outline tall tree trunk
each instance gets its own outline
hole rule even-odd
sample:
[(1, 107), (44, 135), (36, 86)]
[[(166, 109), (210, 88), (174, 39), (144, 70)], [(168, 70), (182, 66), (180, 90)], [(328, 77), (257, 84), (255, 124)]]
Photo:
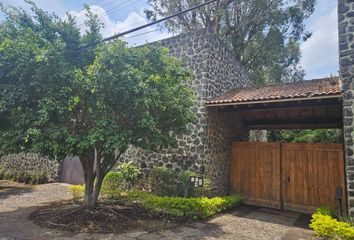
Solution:
[(88, 156), (80, 156), (80, 160), (84, 171), (85, 185), (84, 206), (91, 208), (96, 207), (98, 199), (101, 189), (104, 178), (108, 171), (110, 171), (115, 164), (121, 156), (120, 152), (110, 159), (104, 159), (100, 152), (95, 148), (92, 156), (86, 157)]
[[(92, 208), (96, 206), (97, 205), (98, 195), (95, 185), (96, 173), (99, 166), (98, 162), (97, 161), (97, 152), (95, 148), (92, 153), (88, 153), (88, 155), (84, 155), (80, 156), (80, 161), (82, 165), (84, 173), (85, 185), (84, 202), (84, 206), (86, 206)], [(96, 170), (95, 167), (95, 161), (96, 163)], [(96, 183), (97, 185), (97, 180)]]

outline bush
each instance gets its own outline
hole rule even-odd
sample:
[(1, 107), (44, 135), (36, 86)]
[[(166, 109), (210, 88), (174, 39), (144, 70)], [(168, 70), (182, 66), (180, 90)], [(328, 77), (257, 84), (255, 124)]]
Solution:
[(210, 197), (214, 194), (212, 194), (211, 183), (210, 179), (204, 179), (204, 183), (202, 187), (198, 187), (194, 189), (194, 195), (197, 197)]
[(141, 172), (140, 171), (138, 167), (131, 161), (130, 162), (121, 164), (117, 167), (120, 169), (120, 173), (122, 174), (123, 182), (122, 188), (125, 189), (131, 189), (138, 179), (139, 176)]
[(122, 173), (116, 172), (109, 172), (105, 177), (103, 181), (102, 188), (102, 189), (111, 190), (120, 189), (121, 186), (123, 181), (123, 177)]
[(5, 176), (5, 169), (0, 166), (0, 180), (6, 179), (4, 178)]
[(72, 194), (74, 199), (78, 199), (83, 197), (84, 196), (85, 186), (83, 185), (73, 185), (75, 186), (71, 186), (70, 185), (69, 190), (71, 190)]
[(159, 167), (151, 170), (149, 177), (149, 181), (152, 192), (159, 196), (176, 196), (183, 197), (194, 196), (193, 189), (190, 183), (190, 176), (196, 176), (197, 174), (193, 172), (189, 171), (181, 171), (179, 172), (175, 170), (161, 167)]
[(157, 196), (151, 193), (140, 191), (132, 191), (128, 192), (120, 191), (113, 191), (106, 193), (108, 198), (120, 201), (126, 204), (131, 205), (137, 204), (147, 210), (157, 213), (165, 214), (177, 217), (184, 217), (192, 219), (205, 219), (225, 210), (229, 209), (240, 203), (242, 201), (242, 197), (236, 195), (210, 198), (202, 197), (193, 198), (173, 197), (165, 197)]
[(48, 175), (46, 172), (42, 171), (37, 171), (31, 170), (33, 171), (13, 170), (4, 170), (4, 168), (0, 168), (0, 179), (12, 180), (20, 183), (31, 184), (43, 184), (48, 182)]
[[(11, 154), (4, 156), (0, 157), (0, 178), (12, 180), (20, 179), (21, 182), (26, 182), (21, 180), (26, 174), (35, 175), (35, 179), (39, 179), (37, 180), (33, 182), (44, 182), (46, 178), (54, 181), (58, 179), (58, 176), (60, 165), (58, 161), (49, 159), (41, 155), (33, 153), (26, 153), (22, 152), (17, 154)], [(42, 175), (46, 172), (46, 177), (37, 177), (37, 175)]]
[(312, 216), (310, 227), (315, 231), (318, 236), (324, 237), (328, 237), (332, 239), (341, 239), (345, 240), (354, 239), (354, 227), (349, 224), (350, 223), (339, 221), (332, 217), (330, 208), (323, 207), (318, 209), (315, 212)]
[[(165, 197), (157, 196), (151, 193), (142, 191), (126, 191), (102, 189), (102, 193), (109, 199), (118, 201), (128, 205), (138, 205), (143, 208), (152, 212), (162, 214), (170, 215), (176, 217), (183, 217), (191, 219), (205, 219), (223, 211), (227, 210), (242, 202), (242, 197), (236, 195), (210, 198), (202, 197), (189, 198), (177, 197)], [(84, 185), (79, 185), (75, 186), (71, 186), (70, 189), (72, 192), (75, 199), (83, 197), (84, 189)]]

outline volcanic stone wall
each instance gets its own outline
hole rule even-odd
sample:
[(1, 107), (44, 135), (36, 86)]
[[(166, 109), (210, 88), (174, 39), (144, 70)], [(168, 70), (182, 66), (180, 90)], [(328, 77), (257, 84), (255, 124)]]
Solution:
[(345, 157), (346, 177), (347, 187), (346, 191), (348, 202), (348, 209), (351, 216), (354, 216), (354, 172), (353, 139), (353, 107), (354, 109), (353, 100), (353, 93), (354, 87), (353, 83), (354, 73), (354, 0), (338, 0), (338, 19), (339, 41), (339, 50), (340, 72), (342, 78), (343, 100), (343, 127), (345, 150)]
[(47, 173), (47, 175), (50, 181), (59, 181), (60, 166), (59, 161), (53, 160), (41, 155), (33, 153), (26, 153), (22, 152), (17, 154), (11, 154), (0, 157), (0, 168), (4, 168), (5, 170), (18, 171), (18, 172), (29, 171), (43, 172)]
[(234, 88), (246, 86), (249, 82), (249, 75), (241, 66), (230, 49), (226, 46), (213, 34), (204, 30), (193, 34), (184, 34), (169, 38), (156, 43), (169, 48), (171, 54), (182, 60), (185, 66), (193, 71), (195, 75), (195, 79), (187, 84), (194, 90), (196, 98), (195, 103), (191, 110), (197, 114), (197, 120), (188, 126), (191, 131), (190, 135), (185, 135), (178, 137), (178, 147), (166, 149), (157, 153), (131, 147), (124, 156), (123, 161), (127, 161), (132, 160), (138, 163), (141, 168), (147, 172), (154, 167), (161, 166), (182, 170), (192, 170), (197, 172), (210, 178), (215, 194), (224, 194), (228, 192), (230, 154), (232, 141), (247, 136), (247, 131), (244, 131), (240, 128), (238, 118), (227, 113), (221, 113), (214, 109), (207, 110), (204, 103), (209, 99)]

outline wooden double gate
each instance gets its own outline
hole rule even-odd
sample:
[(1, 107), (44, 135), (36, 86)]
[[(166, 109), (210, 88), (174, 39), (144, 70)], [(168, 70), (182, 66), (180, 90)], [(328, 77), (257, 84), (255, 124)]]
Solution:
[(341, 192), (343, 210), (345, 207), (345, 183), (343, 151), (343, 144), (329, 144), (285, 143), (235, 142), (232, 147), (231, 176), (230, 174), (231, 191), (235, 193), (241, 193), (245, 198), (246, 203), (262, 206), (306, 212), (313, 212), (317, 206), (328, 206), (334, 209), (339, 209), (339, 193)]

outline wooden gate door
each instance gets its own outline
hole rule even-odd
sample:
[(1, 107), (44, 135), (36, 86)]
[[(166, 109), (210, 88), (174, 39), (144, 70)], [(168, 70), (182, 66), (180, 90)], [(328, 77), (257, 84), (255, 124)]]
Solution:
[(336, 196), (336, 189), (340, 188), (342, 192), (342, 199), (343, 209), (345, 209), (345, 189), (343, 144), (337, 144), (279, 143), (241, 142), (235, 142), (232, 147), (231, 176), (230, 175), (231, 191), (234, 193), (241, 193), (245, 198), (246, 203), (255, 205), (306, 212), (313, 212), (317, 207), (324, 206), (328, 206), (334, 209), (338, 209), (338, 200)]
[(280, 144), (278, 143), (241, 142), (233, 143), (232, 151), (231, 174), (231, 190), (236, 193), (242, 193), (245, 198), (245, 203), (276, 208), (281, 208), (281, 199), (280, 184), (281, 180), (280, 169)]
[(336, 197), (336, 188), (339, 187), (342, 192), (342, 204), (345, 204), (345, 190), (343, 148), (343, 144), (323, 144), (317, 143), (313, 144), (305, 143), (283, 143), (281, 146), (282, 170), (282, 182), (283, 194), (282, 198), (284, 209), (295, 210), (306, 212), (313, 212), (318, 206), (328, 206), (334, 209), (338, 209), (338, 200)]

